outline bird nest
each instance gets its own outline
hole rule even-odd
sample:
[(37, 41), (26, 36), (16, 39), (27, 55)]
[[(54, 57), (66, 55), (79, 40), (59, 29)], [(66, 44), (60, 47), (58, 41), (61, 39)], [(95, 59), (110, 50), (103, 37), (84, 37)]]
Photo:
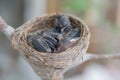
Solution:
[(40, 72), (40, 69), (44, 71), (44, 68), (49, 71), (49, 68), (53, 69), (53, 71), (56, 70), (63, 70), (67, 68), (68, 68), (68, 66), (72, 65), (76, 60), (81, 59), (82, 59), (84, 52), (85, 54), (89, 43), (89, 41), (90, 35), (88, 27), (86, 26), (84, 22), (77, 18), (71, 15), (66, 15), (69, 17), (71, 24), (79, 28), (81, 32), (80, 33), (80, 38), (77, 43), (77, 44), (73, 46), (68, 48), (64, 51), (57, 53), (53, 53), (41, 52), (36, 50), (28, 44), (27, 40), (27, 36), (39, 30), (50, 29), (53, 25), (57, 14), (50, 14), (52, 15), (47, 15), (39, 17), (36, 18), (31, 20), (24, 24), (20, 27), (16, 29), (13, 35), (12, 42), (12, 43), (14, 47), (22, 52), (22, 55), (24, 55), (26, 60), (30, 63), (35, 71), (39, 74), (42, 74), (38, 72)]

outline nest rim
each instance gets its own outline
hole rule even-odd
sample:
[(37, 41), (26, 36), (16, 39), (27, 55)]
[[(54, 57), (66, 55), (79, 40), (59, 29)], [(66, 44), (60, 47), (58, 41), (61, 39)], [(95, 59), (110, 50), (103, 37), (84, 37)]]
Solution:
[[(47, 14), (43, 16), (41, 16), (34, 18), (31, 20), (30, 20), (24, 24), (22, 26), (23, 29), (21, 30), (23, 30), (20, 35), (20, 37), (21, 37), (23, 38), (21, 39), (25, 39), (24, 42), (24, 43), (26, 47), (24, 48), (29, 48), (30, 51), (29, 52), (39, 53), (41, 55), (49, 55), (53, 56), (54, 55), (58, 56), (61, 55), (65, 55), (66, 53), (67, 52), (73, 49), (77, 46), (81, 46), (79, 45), (84, 42), (84, 40), (85, 42), (88, 37), (88, 40), (86, 41), (89, 41), (90, 35), (90, 33), (88, 27), (84, 22), (84, 21), (77, 17), (70, 14), (59, 13), (59, 14), (63, 14), (68, 16), (70, 18), (79, 22), (81, 25), (78, 26), (83, 28), (82, 36), (80, 32), (80, 38), (77, 45), (76, 45), (72, 47), (67, 48), (66, 50), (58, 53), (52, 53), (42, 52), (38, 51), (32, 47), (33, 46), (28, 45), (26, 37), (27, 37), (27, 32), (26, 34), (27, 30), (28, 30), (32, 27), (28, 27), (32, 25), (32, 26), (34, 25), (30, 23), (33, 23), (39, 20), (40, 19), (46, 18), (47, 17), (48, 18), (54, 16), (56, 16), (56, 13), (51, 13), (53, 14)], [(22, 37), (22, 36), (23, 34), (25, 36)], [(87, 38), (83, 37), (86, 36)]]

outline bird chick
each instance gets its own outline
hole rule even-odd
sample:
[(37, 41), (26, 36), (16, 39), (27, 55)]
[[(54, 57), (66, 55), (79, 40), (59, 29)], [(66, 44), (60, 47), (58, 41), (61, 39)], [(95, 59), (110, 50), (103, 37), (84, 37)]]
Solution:
[(62, 33), (63, 31), (62, 29), (66, 27), (66, 29), (64, 29), (65, 31), (68, 27), (69, 30), (72, 26), (71, 27), (71, 23), (68, 16), (61, 14), (57, 14), (55, 21), (54, 28), (53, 26), (53, 31), (58, 33)]
[(69, 47), (75, 43), (78, 39), (80, 36), (80, 30), (77, 28), (73, 27), (68, 16), (61, 14), (57, 14), (55, 20), (55, 22), (52, 28), (48, 30), (40, 31), (37, 32), (31, 36), (28, 36), (28, 44), (30, 43), (31, 46), (38, 51), (43, 52), (54, 53), (58, 53), (64, 51)]
[(51, 50), (48, 45), (45, 41), (41, 34), (42, 33), (36, 32), (35, 34), (31, 36), (32, 35), (28, 36), (27, 35), (27, 40), (28, 44), (32, 46), (32, 47), (38, 51), (43, 52), (51, 52)]

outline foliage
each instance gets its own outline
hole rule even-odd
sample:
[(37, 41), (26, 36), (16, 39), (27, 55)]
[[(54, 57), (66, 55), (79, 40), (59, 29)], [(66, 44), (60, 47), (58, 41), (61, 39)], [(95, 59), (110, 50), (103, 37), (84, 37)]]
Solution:
[(63, 3), (64, 7), (65, 7), (71, 10), (77, 12), (75, 11), (79, 12), (77, 11), (83, 12), (87, 10), (90, 6), (90, 0), (71, 0), (73, 1), (68, 0), (64, 0)]

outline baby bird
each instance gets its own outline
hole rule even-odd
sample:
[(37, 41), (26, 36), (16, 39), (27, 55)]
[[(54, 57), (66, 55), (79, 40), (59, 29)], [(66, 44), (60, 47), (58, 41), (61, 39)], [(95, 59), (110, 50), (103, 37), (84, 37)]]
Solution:
[(43, 52), (51, 52), (51, 50), (47, 45), (45, 41), (44, 42), (42, 35), (41, 37), (40, 33), (36, 32), (38, 33), (36, 33), (33, 35), (31, 35), (27, 36), (27, 40), (28, 44), (38, 51)]
[[(63, 33), (63, 29), (62, 31), (63, 27), (65, 32), (66, 29), (66, 31), (70, 31), (68, 30), (72, 28), (71, 23), (68, 17), (68, 16), (60, 14), (57, 14), (55, 21), (54, 27), (53, 28), (53, 32), (62, 33)], [(65, 27), (66, 27), (66, 28), (65, 29)]]
[(57, 14), (54, 25), (51, 29), (37, 32), (36, 33), (32, 35), (27, 37), (28, 44), (32, 46), (32, 47), (38, 51), (43, 52), (53, 53), (57, 53), (61, 52), (65, 50), (69, 47), (75, 42), (79, 39), (80, 35), (80, 31), (79, 29), (72, 26), (70, 20), (68, 16), (61, 14)]
[(52, 53), (54, 49), (55, 49), (57, 44), (57, 40), (55, 39), (50, 35), (44, 32), (36, 32), (34, 35), (30, 36), (27, 37), (28, 44), (32, 46), (32, 47), (38, 51), (43, 52), (45, 52)]

